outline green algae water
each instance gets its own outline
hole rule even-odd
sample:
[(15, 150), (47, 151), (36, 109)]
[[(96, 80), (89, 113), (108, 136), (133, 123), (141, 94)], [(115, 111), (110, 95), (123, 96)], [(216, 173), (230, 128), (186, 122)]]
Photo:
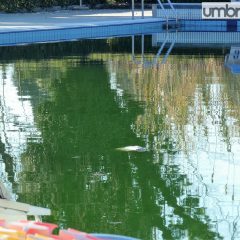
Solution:
[[(13, 199), (39, 206), (51, 208), (52, 216), (43, 219), (58, 224), (63, 228), (74, 228), (84, 231), (120, 234), (147, 240), (174, 239), (240, 239), (239, 225), (240, 191), (240, 114), (240, 76), (232, 74), (230, 70), (224, 66), (224, 56), (230, 49), (176, 49), (168, 58), (166, 64), (162, 65), (158, 63), (150, 68), (145, 68), (131, 57), (131, 38), (103, 40), (85, 40), (80, 42), (1, 48), (0, 81), (0, 121), (1, 179), (10, 191)], [(146, 152), (122, 152), (115, 149), (126, 146), (140, 146), (146, 148)], [(147, 59), (153, 59), (157, 48), (151, 47), (151, 38), (145, 38)], [(139, 47), (141, 42), (136, 42), (136, 59), (141, 59)]]

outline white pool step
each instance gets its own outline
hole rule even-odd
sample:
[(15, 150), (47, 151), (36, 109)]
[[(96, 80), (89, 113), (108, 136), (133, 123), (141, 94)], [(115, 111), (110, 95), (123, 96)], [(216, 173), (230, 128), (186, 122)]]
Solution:
[(1, 199), (0, 200), (0, 219), (3, 219), (7, 221), (24, 220), (26, 220), (28, 216), (34, 216), (36, 220), (37, 219), (41, 216), (47, 216), (51, 214), (51, 210), (46, 208), (39, 207), (33, 206), (29, 204), (12, 201)]

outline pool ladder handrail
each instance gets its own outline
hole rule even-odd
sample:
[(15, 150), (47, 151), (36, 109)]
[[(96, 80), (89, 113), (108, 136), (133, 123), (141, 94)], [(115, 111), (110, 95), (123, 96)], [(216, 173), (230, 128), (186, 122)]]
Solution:
[[(166, 20), (167, 25), (168, 27), (168, 22), (169, 18), (165, 7), (164, 8), (164, 3), (163, 5), (162, 0), (157, 0), (158, 3), (161, 8), (164, 12)], [(178, 18), (176, 9), (174, 7), (173, 2), (172, 4), (171, 0), (167, 0), (167, 1), (175, 16), (176, 22), (176, 23), (178, 22)]]

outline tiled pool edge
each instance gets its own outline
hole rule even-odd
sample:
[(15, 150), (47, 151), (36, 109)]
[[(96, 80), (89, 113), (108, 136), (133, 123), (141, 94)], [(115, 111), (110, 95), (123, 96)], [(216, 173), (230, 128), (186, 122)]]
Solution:
[(146, 34), (151, 33), (158, 32), (162, 29), (163, 19), (152, 19), (134, 20), (127, 20), (120, 22), (105, 22), (79, 26), (72, 26), (60, 28), (46, 29), (30, 29), (19, 31), (0, 32), (0, 46), (8, 46), (25, 44), (42, 43), (64, 41), (71, 41), (80, 39), (97, 38), (104, 38), (118, 36), (127, 36), (141, 34)]

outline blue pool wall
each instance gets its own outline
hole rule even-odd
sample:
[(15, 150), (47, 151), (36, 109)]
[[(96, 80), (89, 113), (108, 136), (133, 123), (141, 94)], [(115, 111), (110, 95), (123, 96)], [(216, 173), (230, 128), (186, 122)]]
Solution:
[(179, 21), (178, 19), (181, 30), (186, 31), (201, 31), (205, 32), (208, 31), (212, 31), (217, 32), (215, 31), (234, 32), (239, 32), (240, 30), (240, 21), (232, 20), (208, 20), (190, 19), (192, 20), (186, 19), (182, 19), (180, 20)]

